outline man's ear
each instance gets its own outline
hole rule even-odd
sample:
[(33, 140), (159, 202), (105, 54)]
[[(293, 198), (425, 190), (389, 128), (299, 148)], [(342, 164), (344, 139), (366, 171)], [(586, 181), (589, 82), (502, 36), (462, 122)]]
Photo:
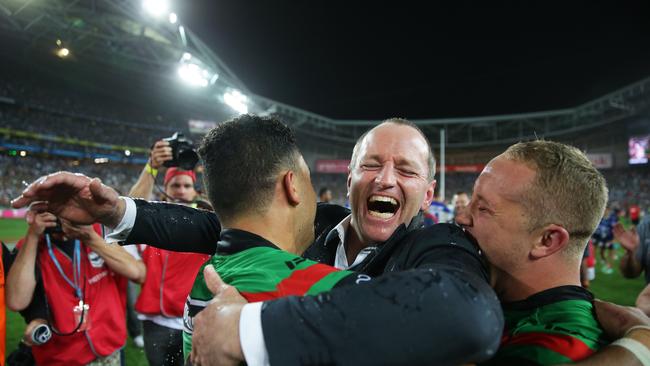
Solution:
[(293, 206), (297, 206), (300, 202), (300, 197), (297, 186), (297, 180), (298, 178), (292, 170), (288, 170), (284, 175), (282, 180), (283, 190), (286, 196), (288, 203)]
[(434, 194), (436, 185), (436, 180), (434, 179), (429, 185), (426, 192), (425, 191), (424, 199), (421, 206), (421, 210), (426, 211), (429, 207), (434, 198)]
[(570, 236), (568, 232), (564, 227), (554, 224), (550, 224), (544, 228), (530, 252), (531, 259), (540, 259), (551, 255), (565, 248), (569, 243)]

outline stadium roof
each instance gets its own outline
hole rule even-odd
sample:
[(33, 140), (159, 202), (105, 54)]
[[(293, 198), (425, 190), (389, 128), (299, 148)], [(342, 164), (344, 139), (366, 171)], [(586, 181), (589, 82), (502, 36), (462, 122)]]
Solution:
[[(489, 9), (445, 8), (436, 13), (423, 13), (416, 8), (372, 9), (346, 8), (345, 12), (334, 3), (325, 6), (290, 4), (291, 9), (277, 2), (233, 5), (210, 1), (182, 2), (174, 23), (170, 17), (174, 9), (166, 9), (160, 17), (151, 16), (138, 0), (0, 0), (0, 26), (18, 49), (18, 57), (68, 49), (75, 64), (91, 73), (117, 75), (129, 80), (133, 74), (148, 82), (145, 88), (160, 87), (172, 95), (186, 94), (198, 104), (216, 106), (227, 90), (236, 89), (251, 97), (250, 111), (263, 114), (277, 113), (295, 128), (302, 142), (324, 149), (339, 148), (347, 154), (353, 141), (370, 126), (387, 117), (402, 116), (414, 119), (435, 142), (440, 130), (445, 128), (450, 146), (457, 147), (506, 143), (536, 136), (551, 136), (584, 130), (636, 114), (647, 109), (649, 81), (643, 80), (587, 103), (585, 97), (594, 98), (650, 73), (650, 51), (634, 40), (646, 38), (649, 25), (637, 26), (638, 14), (609, 7), (584, 5), (583, 12), (594, 17), (582, 31), (571, 30), (566, 20), (579, 9), (562, 9), (556, 32), (547, 32), (549, 20), (544, 18), (545, 28), (530, 32), (548, 12), (532, 18), (530, 9), (518, 9), (524, 14), (514, 22), (518, 28), (500, 22), (515, 13), (501, 5)], [(561, 108), (540, 112), (464, 118), (418, 119), (413, 117), (434, 117), (448, 115), (470, 115), (482, 109), (473, 105), (508, 106), (504, 113), (536, 111), (521, 106), (533, 106), (540, 95), (552, 96), (545, 101), (561, 100)], [(196, 61), (197, 70), (205, 70), (207, 88), (184, 92), (178, 90), (177, 76), (180, 63)], [(557, 75), (558, 69), (542, 71), (529, 81), (515, 78), (532, 72), (517, 63), (530, 62), (531, 58), (537, 58), (537, 70), (557, 63), (571, 65)], [(595, 43), (603, 48), (586, 52), (589, 62), (581, 64), (572, 58), (582, 59), (566, 43), (583, 52), (596, 44), (585, 35), (597, 37), (608, 34)], [(617, 81), (585, 91), (584, 81), (612, 80), (617, 71)], [(582, 84), (572, 90), (557, 82), (573, 74)], [(497, 42), (491, 46), (477, 44), (500, 35), (515, 43)], [(249, 90), (243, 81), (266, 73), (267, 81), (245, 82), (256, 86)], [(537, 41), (546, 37), (551, 42), (559, 42), (559, 48), (546, 48)], [(596, 61), (612, 60), (612, 54), (628, 63), (604, 65)], [(602, 26), (606, 19), (617, 20), (605, 31), (593, 29), (592, 25)], [(514, 85), (522, 87), (506, 99), (499, 95)], [(401, 83), (409, 91), (406, 100), (398, 96)], [(354, 119), (364, 109), (375, 111), (369, 117)], [(424, 31), (441, 33), (432, 39), (417, 34)], [(227, 52), (231, 70), (218, 55)], [(593, 73), (592, 64), (599, 64), (600, 70), (612, 73)], [(225, 39), (235, 42), (222, 48), (217, 44)], [(241, 58), (233, 57), (233, 47), (240, 50)], [(384, 99), (386, 95), (396, 98), (393, 104)], [(490, 68), (498, 77), (489, 76), (485, 70)], [(195, 25), (201, 29), (201, 38), (193, 30)], [(422, 85), (413, 87), (413, 79), (418, 79)], [(368, 96), (369, 88), (373, 88), (378, 94)], [(543, 84), (550, 74), (554, 82)], [(276, 99), (285, 99), (296, 103), (281, 103)], [(621, 65), (628, 66), (627, 72), (621, 72)], [(528, 21), (534, 22), (533, 27), (525, 27)], [(472, 64), (479, 70), (465, 69)], [(575, 21), (573, 29), (583, 24)], [(305, 66), (312, 75), (306, 77)], [(481, 75), (489, 81), (481, 83)], [(261, 41), (254, 41), (253, 32)]]

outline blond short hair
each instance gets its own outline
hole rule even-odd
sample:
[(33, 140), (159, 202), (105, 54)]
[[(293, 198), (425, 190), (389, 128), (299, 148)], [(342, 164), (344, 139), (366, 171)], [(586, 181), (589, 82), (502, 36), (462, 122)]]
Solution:
[(608, 200), (608, 191), (604, 177), (580, 150), (572, 146), (550, 141), (538, 140), (527, 142), (520, 142), (508, 148), (504, 154), (506, 158), (523, 163), (536, 171), (534, 181), (524, 195), (523, 203), (528, 213), (529, 230), (534, 230), (549, 224), (561, 225), (570, 233), (569, 244), (567, 248), (571, 255), (582, 253), (589, 237), (593, 234), (603, 215)]

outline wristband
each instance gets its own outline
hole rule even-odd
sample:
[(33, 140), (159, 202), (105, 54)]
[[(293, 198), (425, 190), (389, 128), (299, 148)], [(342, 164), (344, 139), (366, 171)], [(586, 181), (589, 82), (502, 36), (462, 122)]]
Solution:
[(640, 361), (643, 366), (650, 366), (650, 350), (642, 343), (634, 339), (628, 338), (622, 338), (617, 340), (610, 345), (614, 346), (618, 346), (624, 348), (629, 351)]
[(155, 179), (158, 173), (158, 170), (151, 167), (149, 163), (147, 162), (144, 169), (147, 173), (151, 174)]

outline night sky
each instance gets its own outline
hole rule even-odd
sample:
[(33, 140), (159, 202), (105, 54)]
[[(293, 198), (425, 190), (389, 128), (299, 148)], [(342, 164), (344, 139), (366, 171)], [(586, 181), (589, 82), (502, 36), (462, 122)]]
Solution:
[(572, 107), (650, 75), (650, 4), (646, 2), (618, 2), (566, 1), (553, 5), (545, 1), (533, 6), (526, 2), (477, 4), (460, 1), (442, 6), (434, 2), (399, 1), (380, 6), (379, 2), (327, 1), (256, 1), (176, 0), (172, 5), (181, 20), (215, 51), (249, 88), (252, 92), (333, 118), (350, 119), (381, 119), (394, 116), (413, 118), (455, 117), (518, 113)]

